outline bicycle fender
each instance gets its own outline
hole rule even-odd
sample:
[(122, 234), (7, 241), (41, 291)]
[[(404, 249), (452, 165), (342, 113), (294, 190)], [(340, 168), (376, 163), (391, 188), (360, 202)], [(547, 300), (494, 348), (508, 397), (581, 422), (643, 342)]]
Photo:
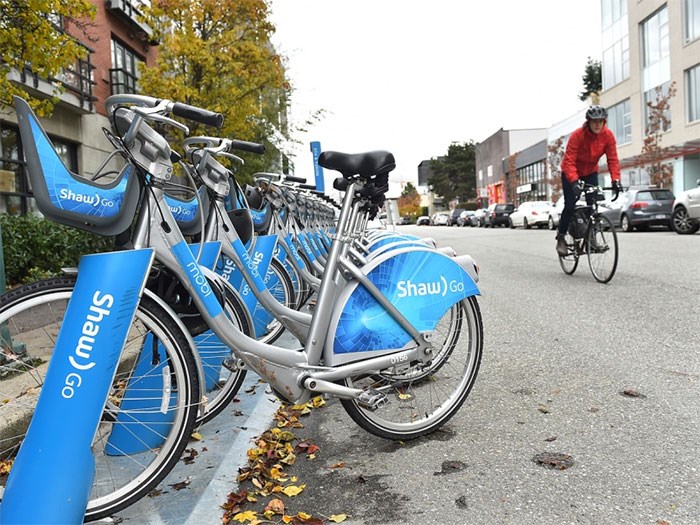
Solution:
[(137, 308), (155, 252), (152, 248), (87, 255), (80, 258), (78, 277), (58, 337), (31, 423), (8, 480), (0, 509), (0, 523), (82, 523), (88, 503), (94, 476), (95, 463), (91, 447), (114, 376), (119, 357)]
[[(362, 269), (363, 273), (419, 332), (432, 332), (445, 312), (460, 300), (479, 294), (478, 287), (468, 273), (452, 258), (428, 248), (406, 247), (375, 258)], [(324, 350), (324, 359), (327, 365), (331, 366), (369, 357), (368, 353), (380, 355), (401, 349), (413, 339), (377, 300), (357, 280), (342, 290), (331, 318), (331, 326)]]

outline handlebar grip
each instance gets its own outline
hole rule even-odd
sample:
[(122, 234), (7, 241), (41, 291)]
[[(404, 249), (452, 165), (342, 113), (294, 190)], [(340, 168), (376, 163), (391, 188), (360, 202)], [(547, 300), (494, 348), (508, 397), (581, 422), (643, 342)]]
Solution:
[(265, 152), (265, 146), (262, 144), (239, 140), (235, 139), (230, 139), (230, 149), (235, 149), (239, 150), (253, 153), (262, 154)]
[(286, 175), (285, 177), (285, 181), (287, 182), (296, 183), (306, 183), (306, 178), (304, 177), (298, 177), (290, 175)]
[(317, 189), (315, 185), (307, 184), (300, 184), (299, 187), (301, 189), (315, 190)]
[(172, 109), (172, 114), (193, 121), (203, 124), (219, 128), (223, 125), (224, 119), (223, 115), (221, 114), (186, 104), (182, 103), (174, 103)]

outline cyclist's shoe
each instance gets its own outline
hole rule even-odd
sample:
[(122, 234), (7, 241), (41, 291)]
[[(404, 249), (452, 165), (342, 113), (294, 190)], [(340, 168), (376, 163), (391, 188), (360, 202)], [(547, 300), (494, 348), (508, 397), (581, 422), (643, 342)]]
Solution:
[(563, 257), (569, 254), (569, 249), (564, 237), (561, 236), (557, 238), (556, 250), (559, 256)]

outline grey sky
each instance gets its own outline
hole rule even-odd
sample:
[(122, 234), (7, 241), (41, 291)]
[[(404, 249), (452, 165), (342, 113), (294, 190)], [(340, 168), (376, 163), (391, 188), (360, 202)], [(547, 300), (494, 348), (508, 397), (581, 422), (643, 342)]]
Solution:
[(294, 86), (292, 120), (301, 121), (317, 108), (328, 111), (326, 118), (303, 137), (295, 162), (297, 175), (312, 178), (312, 163), (308, 141), (319, 140), (323, 148), (354, 153), (374, 149), (392, 150), (398, 163), (392, 179), (416, 183), (419, 161), (444, 154), (452, 141), (481, 141), (499, 129), (546, 128), (585, 106), (578, 99), (587, 57), (601, 59), (600, 0), (506, 0), (462, 1), (434, 0), (423, 2), (404, 0), (271, 0), (272, 20), (278, 29), (273, 41), (288, 60), (288, 72)]

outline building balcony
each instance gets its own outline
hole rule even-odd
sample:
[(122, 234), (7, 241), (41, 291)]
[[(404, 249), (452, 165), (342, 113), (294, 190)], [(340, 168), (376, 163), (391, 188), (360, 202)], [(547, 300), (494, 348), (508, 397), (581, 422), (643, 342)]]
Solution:
[(140, 8), (144, 3), (139, 0), (106, 0), (106, 6), (108, 10), (120, 17), (128, 23), (145, 34), (151, 44), (157, 43), (152, 40), (153, 33), (153, 29), (145, 23), (140, 20), (142, 15)]
[(12, 70), (8, 75), (9, 79), (25, 86), (26, 89), (34, 94), (39, 98), (56, 96), (57, 86), (63, 87), (63, 92), (58, 95), (61, 104), (82, 113), (91, 113), (95, 111), (94, 103), (96, 99), (93, 93), (93, 87), (95, 83), (93, 79), (93, 72), (95, 68), (91, 62), (92, 50), (84, 45), (88, 52), (85, 59), (78, 59), (76, 63), (66, 68), (54, 78), (46, 79), (33, 72), (29, 64), (22, 70)]

